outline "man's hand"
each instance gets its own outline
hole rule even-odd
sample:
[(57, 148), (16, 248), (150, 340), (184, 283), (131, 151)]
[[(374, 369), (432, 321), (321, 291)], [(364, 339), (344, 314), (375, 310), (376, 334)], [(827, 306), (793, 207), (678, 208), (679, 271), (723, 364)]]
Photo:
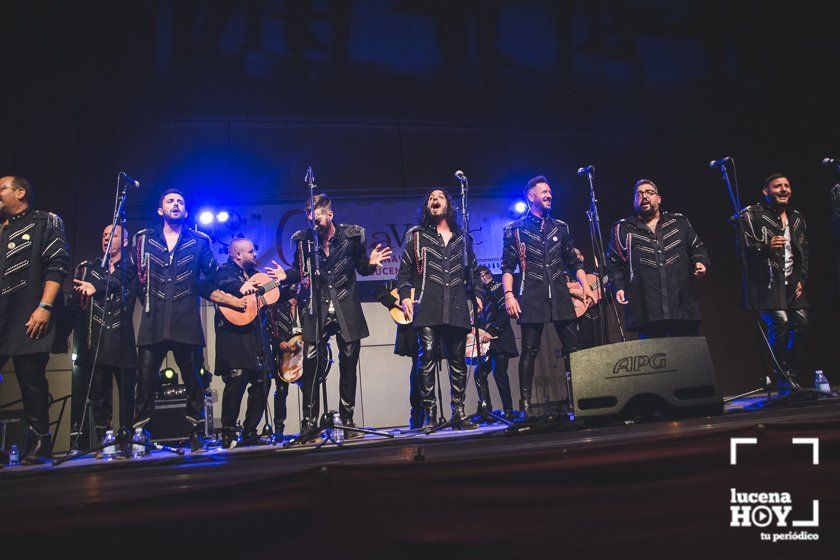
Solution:
[(86, 296), (93, 296), (97, 291), (93, 284), (89, 282), (81, 280), (73, 279), (74, 285), (73, 290), (77, 292)]
[(770, 245), (771, 249), (777, 249), (784, 248), (786, 240), (783, 236), (773, 236), (770, 240)]
[(33, 339), (38, 339), (45, 333), (48, 327), (51, 316), (51, 312), (41, 307), (37, 307), (33, 312), (26, 324), (26, 331), (28, 336)]
[(238, 298), (227, 293), (217, 289), (212, 292), (210, 298), (212, 302), (220, 304), (241, 311), (245, 310), (247, 306), (247, 302), (243, 298)]
[(370, 256), (369, 263), (372, 266), (381, 266), (381, 262), (390, 258), (392, 253), (390, 246), (380, 250), (381, 244), (377, 244), (377, 245), (372, 251)]
[(616, 293), (616, 300), (619, 303), (623, 305), (627, 305), (629, 303), (627, 299), (625, 299), (625, 291), (623, 290), (618, 290)]
[(515, 296), (511, 293), (507, 293), (505, 296), (505, 308), (507, 313), (509, 317), (516, 319), (520, 318), (521, 310), (520, 306)]
[(486, 343), (491, 341), (494, 337), (485, 331), (481, 331), (480, 333), (480, 337), (479, 339), (481, 343)]
[(802, 283), (798, 281), (795, 290), (795, 299), (797, 299), (802, 295), (803, 291), (804, 288)]
[(587, 282), (582, 284), (584, 303), (586, 305), (594, 304), (597, 300), (597, 296), (591, 288)]
[(293, 347), (287, 342), (285, 341), (281, 341), (278, 346), (282, 353), (289, 353), (293, 351)]
[(401, 305), (403, 311), (406, 317), (409, 322), (413, 320), (414, 301), (410, 297), (402, 300)]
[(240, 294), (245, 295), (252, 294), (257, 292), (257, 282), (253, 279), (248, 279), (240, 288)]
[(281, 282), (285, 280), (287, 276), (281, 265), (272, 259), (273, 268), (267, 266), (264, 271), (276, 282)]
[(704, 276), (707, 270), (705, 265), (701, 262), (697, 262), (696, 264), (695, 262), (695, 269), (693, 273), (695, 277), (700, 277)]

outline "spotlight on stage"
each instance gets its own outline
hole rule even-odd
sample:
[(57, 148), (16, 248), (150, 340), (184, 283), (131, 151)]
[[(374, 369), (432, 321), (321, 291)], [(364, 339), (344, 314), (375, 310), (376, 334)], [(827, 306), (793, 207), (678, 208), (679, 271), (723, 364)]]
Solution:
[(178, 383), (178, 376), (175, 370), (171, 367), (167, 367), (160, 371), (159, 377), (162, 386), (177, 385)]
[(224, 210), (220, 211), (216, 214), (216, 221), (220, 223), (224, 223), (228, 221), (230, 215), (229, 215), (228, 211)]
[(528, 204), (522, 200), (518, 200), (509, 207), (509, 215), (514, 218), (518, 218), (526, 213), (528, 209)]
[(214, 220), (214, 213), (210, 210), (203, 210), (198, 214), (198, 219), (200, 224), (206, 226), (210, 225)]

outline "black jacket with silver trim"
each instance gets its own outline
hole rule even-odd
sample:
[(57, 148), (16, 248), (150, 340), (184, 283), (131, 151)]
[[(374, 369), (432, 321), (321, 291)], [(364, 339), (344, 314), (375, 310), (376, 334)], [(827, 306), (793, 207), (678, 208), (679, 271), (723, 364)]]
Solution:
[(415, 301), (413, 323), (414, 328), (443, 325), (459, 327), (468, 330), (471, 326), (466, 285), (466, 274), (470, 274), (478, 299), (483, 299), (484, 292), (477, 270), (477, 262), (473, 250), (468, 253), (468, 270), (464, 269), (465, 236), (458, 226), (451, 226), (453, 236), (446, 245), (434, 226), (414, 226), (407, 233), (397, 280), (400, 301), (410, 297), (413, 287)]
[(7, 356), (47, 352), (62, 353), (66, 351), (66, 333), (62, 316), (65, 302), (60, 291), (56, 297), (47, 330), (37, 339), (31, 339), (26, 332), (26, 323), (41, 301), (45, 282), (52, 281), (62, 284), (69, 273), (69, 250), (61, 218), (55, 214), (30, 208), (11, 217), (5, 227), (0, 225), (0, 355)]
[(137, 343), (138, 347), (169, 341), (198, 346), (205, 346), (200, 314), (200, 296), (208, 300), (214, 288), (213, 283), (219, 266), (212, 252), (210, 238), (204, 233), (184, 227), (173, 251), (169, 253), (161, 225), (136, 232), (133, 244), (138, 271), (138, 297), (143, 308)]
[[(742, 306), (746, 309), (802, 309), (810, 307), (806, 296), (809, 262), (809, 252), (805, 220), (799, 211), (789, 206), (786, 212), (791, 233), (791, 248), (793, 255), (793, 272), (789, 278), (785, 279), (784, 249), (770, 249), (770, 239), (774, 236), (784, 236), (784, 229), (780, 220), (768, 203), (761, 202), (744, 208), (739, 214), (738, 224), (738, 245), (742, 268)], [(797, 282), (803, 283), (803, 294), (796, 299), (794, 293)]]
[(655, 233), (635, 215), (618, 221), (612, 226), (607, 259), (607, 267), (614, 293), (623, 289), (628, 303), (625, 309), (628, 329), (637, 329), (652, 322), (668, 320), (701, 321), (699, 308), (693, 293), (692, 280), (695, 263), (699, 262), (709, 267), (709, 260), (706, 248), (685, 216), (679, 213), (661, 211)]
[(504, 229), (504, 242), (502, 258), (502, 271), (513, 275), (518, 265), (521, 276), (519, 288), (515, 290), (521, 310), (519, 323), (539, 323), (576, 320), (576, 315), (564, 272), (573, 277), (582, 266), (574, 251), (574, 242), (568, 226), (565, 222), (548, 216), (543, 220), (528, 212), (524, 217), (506, 225)]
[[(331, 239), (329, 256), (325, 255), (322, 244), (319, 257), (320, 269), (319, 283), (321, 298), (320, 311), (322, 322), (326, 321), (330, 301), (333, 302), (340, 328), (341, 335), (345, 342), (354, 342), (369, 336), (369, 331), (362, 309), (361, 302), (356, 292), (356, 273), (367, 277), (377, 270), (369, 264), (369, 256), (365, 247), (365, 230), (361, 226), (348, 224), (335, 224), (335, 234)], [(312, 229), (302, 229), (293, 234), (292, 241), (295, 245), (294, 267), (286, 271), (287, 277), (286, 283), (299, 283), (310, 275), (312, 245)], [(314, 315), (310, 315), (310, 289), (301, 287), (298, 303), (303, 332), (303, 339), (308, 342), (315, 342), (315, 326)]]

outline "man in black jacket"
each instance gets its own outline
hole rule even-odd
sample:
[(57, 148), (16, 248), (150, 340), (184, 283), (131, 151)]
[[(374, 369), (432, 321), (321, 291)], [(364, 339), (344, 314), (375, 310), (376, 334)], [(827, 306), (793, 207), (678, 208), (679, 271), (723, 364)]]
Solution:
[[(308, 200), (305, 207), (308, 219), (313, 219), (319, 238), (320, 252), (319, 256), (320, 274), (316, 292), (320, 294), (320, 303), (308, 298), (314, 242), (311, 229), (298, 230), (291, 238), (296, 247), (294, 259), (296, 267), (287, 271), (288, 283), (304, 283), (301, 295), (301, 312), (304, 345), (303, 384), (303, 423), (300, 440), (306, 442), (318, 434), (319, 397), (318, 388), (319, 379), (316, 370), (322, 372), (326, 364), (316, 368), (316, 343), (321, 344), (321, 358), (326, 358), (326, 342), (335, 334), (338, 352), (340, 380), (339, 386), (340, 398), (339, 412), (341, 421), (345, 426), (356, 427), (353, 419), (355, 406), (358, 362), (362, 339), (370, 335), (355, 288), (357, 272), (364, 276), (373, 274), (382, 261), (390, 257), (390, 248), (381, 249), (378, 244), (368, 257), (365, 245), (364, 229), (360, 225), (334, 224), (330, 198), (323, 193), (314, 197), (315, 206), (313, 215)], [(316, 341), (316, 317), (310, 312), (319, 307), (322, 329), (321, 341)], [(359, 437), (359, 433), (350, 431), (346, 437)]]
[(134, 247), (138, 269), (138, 292), (143, 308), (138, 337), (138, 385), (134, 427), (144, 427), (153, 415), (160, 367), (168, 352), (172, 351), (187, 389), (186, 418), (193, 427), (190, 434), (190, 445), (194, 452), (203, 449), (204, 412), (203, 402), (208, 381), (199, 372), (202, 362), (200, 354), (205, 342), (200, 316), (199, 296), (214, 302), (244, 309), (244, 302), (240, 299), (215, 289), (212, 283), (219, 268), (211, 249), (211, 239), (206, 235), (185, 225), (187, 213), (183, 194), (176, 189), (168, 189), (161, 197), (157, 213), (163, 218), (159, 226), (139, 231), (134, 238)]
[(102, 243), (103, 252), (107, 251), (109, 256), (107, 268), (103, 269), (99, 258), (85, 262), (81, 279), (74, 279), (74, 292), (68, 299), (68, 314), (73, 310), (74, 317), (70, 328), (76, 331), (76, 364), (87, 368), (92, 376), (92, 398), (96, 443), (101, 442), (106, 432), (112, 426), (112, 382), (116, 379), (119, 397), (120, 428), (123, 432), (122, 441), (129, 441), (128, 432), (132, 426), (135, 402), (137, 358), (133, 320), (136, 291), (136, 270), (128, 245), (128, 234), (119, 226), (107, 225), (103, 232)]
[(636, 214), (614, 223), (607, 258), (608, 271), (617, 302), (627, 307), (626, 320), (628, 329), (638, 331), (641, 339), (674, 336), (697, 336), (700, 319), (699, 308), (692, 292), (692, 277), (701, 277), (705, 275), (709, 262), (707, 250), (686, 217), (680, 213), (661, 211), (661, 199), (657, 185), (647, 179), (636, 181), (634, 188), (634, 206)]
[[(522, 330), (522, 353), (519, 364), (520, 388), (520, 408), (527, 416), (529, 412), (535, 360), (539, 351), (543, 328), (546, 323), (553, 324), (561, 340), (563, 353), (566, 357), (578, 348), (576, 331), (564, 327), (577, 318), (564, 274), (565, 270), (581, 284), (585, 302), (595, 299), (574, 249), (573, 241), (568, 225), (562, 221), (551, 217), (552, 197), (551, 188), (544, 176), (537, 176), (528, 181), (524, 193), (530, 208), (526, 216), (505, 226), (502, 263), (505, 304), (508, 315), (519, 320)], [(514, 274), (517, 265), (520, 269), (521, 279), (518, 294), (513, 290)]]
[[(767, 328), (769, 341), (777, 360), (795, 382), (800, 370), (809, 324), (806, 288), (809, 266), (809, 254), (805, 220), (799, 211), (789, 205), (792, 194), (791, 181), (782, 173), (774, 173), (765, 179), (763, 189), (764, 201), (747, 207), (740, 212), (738, 223), (738, 242), (742, 268), (742, 307), (758, 310)], [(781, 388), (786, 388), (787, 382), (779, 375), (776, 380)]]
[(45, 372), (50, 353), (62, 353), (66, 351), (66, 338), (59, 327), (64, 301), (61, 295), (62, 284), (69, 271), (69, 253), (62, 220), (56, 214), (32, 209), (34, 190), (28, 180), (18, 177), (8, 176), (0, 179), (0, 368), (11, 358), (14, 365), (29, 429), (35, 441), (22, 461), (25, 464), (40, 464), (50, 459), (51, 437), (49, 430), (49, 390)]
[[(229, 449), (236, 438), (236, 424), (244, 392), (248, 387), (248, 400), (240, 445), (253, 445), (259, 442), (257, 428), (264, 412), (268, 385), (273, 364), (267, 329), (265, 307), (261, 307), (258, 317), (249, 324), (241, 327), (228, 323), (217, 307), (215, 316), (216, 350), (215, 374), (222, 376), (225, 385), (222, 402), (222, 446)], [(256, 293), (259, 286), (252, 277), (256, 272), (257, 258), (253, 242), (244, 238), (237, 238), (230, 242), (228, 249), (229, 260), (219, 268), (215, 278), (215, 285), (227, 294), (237, 297)], [(278, 281), (285, 279), (280, 269)]]
[[(435, 384), (434, 368), (439, 357), (442, 343), (446, 353), (450, 376), (452, 424), (453, 429), (474, 429), (478, 426), (470, 421), (464, 412), (467, 375), (465, 359), (466, 336), (471, 327), (470, 311), (468, 307), (467, 274), (471, 279), (479, 302), (484, 294), (478, 274), (474, 252), (467, 250), (466, 235), (455, 223), (452, 199), (443, 189), (434, 189), (424, 197), (421, 224), (408, 230), (398, 275), (399, 296), (407, 319), (412, 320), (418, 335), (420, 364), (421, 391), (425, 416), (422, 427), (432, 427), (437, 422), (437, 406), (434, 392)], [(464, 266), (464, 253), (467, 252), (467, 266)]]
[(488, 267), (480, 265), (478, 268), (481, 280), (485, 287), (487, 304), (479, 315), (479, 320), (482, 329), (492, 337), (487, 354), (481, 362), (475, 373), (475, 382), (479, 400), (477, 414), (484, 412), (493, 412), (488, 381), (489, 374), (492, 372), (500, 397), (505, 417), (510, 421), (515, 418), (508, 374), (508, 359), (519, 356), (513, 331), (504, 304), (504, 291), (501, 284), (494, 279)]

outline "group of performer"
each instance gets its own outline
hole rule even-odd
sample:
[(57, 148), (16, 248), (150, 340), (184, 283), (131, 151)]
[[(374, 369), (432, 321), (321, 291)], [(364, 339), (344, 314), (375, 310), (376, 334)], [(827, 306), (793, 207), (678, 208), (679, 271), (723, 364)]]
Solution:
[[(11, 176), (0, 179), (0, 367), (12, 358), (33, 443), (22, 462), (35, 465), (50, 459), (49, 398), (45, 370), (49, 353), (65, 352), (68, 333), (75, 330), (77, 364), (89, 368), (93, 379), (93, 414), (97, 438), (111, 427), (111, 380), (118, 382), (121, 430), (149, 439), (161, 364), (171, 350), (186, 386), (191, 450), (202, 450), (205, 432), (203, 403), (209, 380), (202, 358), (205, 343), (200, 314), (200, 297), (215, 303), (216, 375), (223, 377), (222, 446), (258, 443), (258, 427), (265, 412), (271, 380), (275, 378), (274, 435), (283, 438), (289, 385), (276, 375), (284, 354), (302, 352), (302, 424), (298, 441), (312, 441), (319, 433), (319, 386), (326, 374), (327, 342), (334, 337), (339, 369), (340, 423), (353, 428), (360, 343), (369, 333), (356, 286), (356, 275), (372, 275), (391, 255), (390, 247), (368, 250), (362, 226), (335, 223), (331, 199), (320, 193), (304, 206), (313, 227), (294, 233), (294, 265), (285, 270), (274, 261), (263, 270), (282, 293), (277, 304), (262, 306), (252, 322), (238, 327), (224, 318), (223, 308), (245, 311), (250, 297), (260, 301), (265, 287), (256, 280), (257, 256), (253, 242), (242, 237), (229, 243), (227, 263), (217, 264), (208, 235), (187, 226), (187, 204), (182, 192), (170, 188), (159, 197), (158, 224), (131, 235), (120, 226), (107, 225), (102, 234), (103, 258), (81, 263), (74, 274), (74, 288), (65, 302), (61, 286), (71, 272), (69, 249), (60, 217), (33, 208), (34, 188), (25, 178)], [(444, 189), (432, 189), (422, 200), (420, 223), (408, 231), (393, 295), (384, 294), (381, 303), (401, 309), (409, 324), (398, 327), (395, 353), (410, 357), (410, 427), (429, 430), (438, 424), (435, 371), (443, 356), (447, 361), (450, 385), (451, 427), (460, 431), (477, 427), (465, 408), (468, 374), (466, 359), (467, 334), (476, 324), (489, 349), (474, 373), (479, 413), (491, 411), (488, 377), (492, 373), (499, 391), (503, 413), (509, 420), (530, 415), (534, 367), (546, 323), (556, 328), (565, 357), (582, 346), (572, 297), (587, 306), (601, 297), (601, 287), (588, 279), (568, 225), (552, 215), (552, 190), (546, 177), (536, 176), (523, 189), (529, 211), (504, 227), (501, 282), (477, 263), (468, 234), (459, 227), (452, 198)], [(708, 273), (708, 251), (685, 215), (663, 210), (660, 188), (645, 178), (632, 187), (634, 213), (612, 225), (607, 253), (607, 287), (626, 312), (626, 326), (643, 337), (697, 336), (700, 316), (691, 281)], [(781, 368), (779, 379), (797, 375), (808, 326), (806, 298), (808, 248), (804, 217), (789, 205), (793, 190), (787, 176), (776, 173), (764, 180), (762, 201), (740, 211), (737, 232), (742, 262), (744, 307), (759, 310)], [(521, 324), (519, 415), (514, 410), (507, 369), (509, 359), (518, 355), (511, 320)], [(236, 425), (246, 388), (247, 408), (241, 435)], [(143, 308), (136, 338), (132, 319), (135, 303)], [(568, 282), (579, 283), (573, 297)], [(302, 346), (289, 342), (301, 334)]]

